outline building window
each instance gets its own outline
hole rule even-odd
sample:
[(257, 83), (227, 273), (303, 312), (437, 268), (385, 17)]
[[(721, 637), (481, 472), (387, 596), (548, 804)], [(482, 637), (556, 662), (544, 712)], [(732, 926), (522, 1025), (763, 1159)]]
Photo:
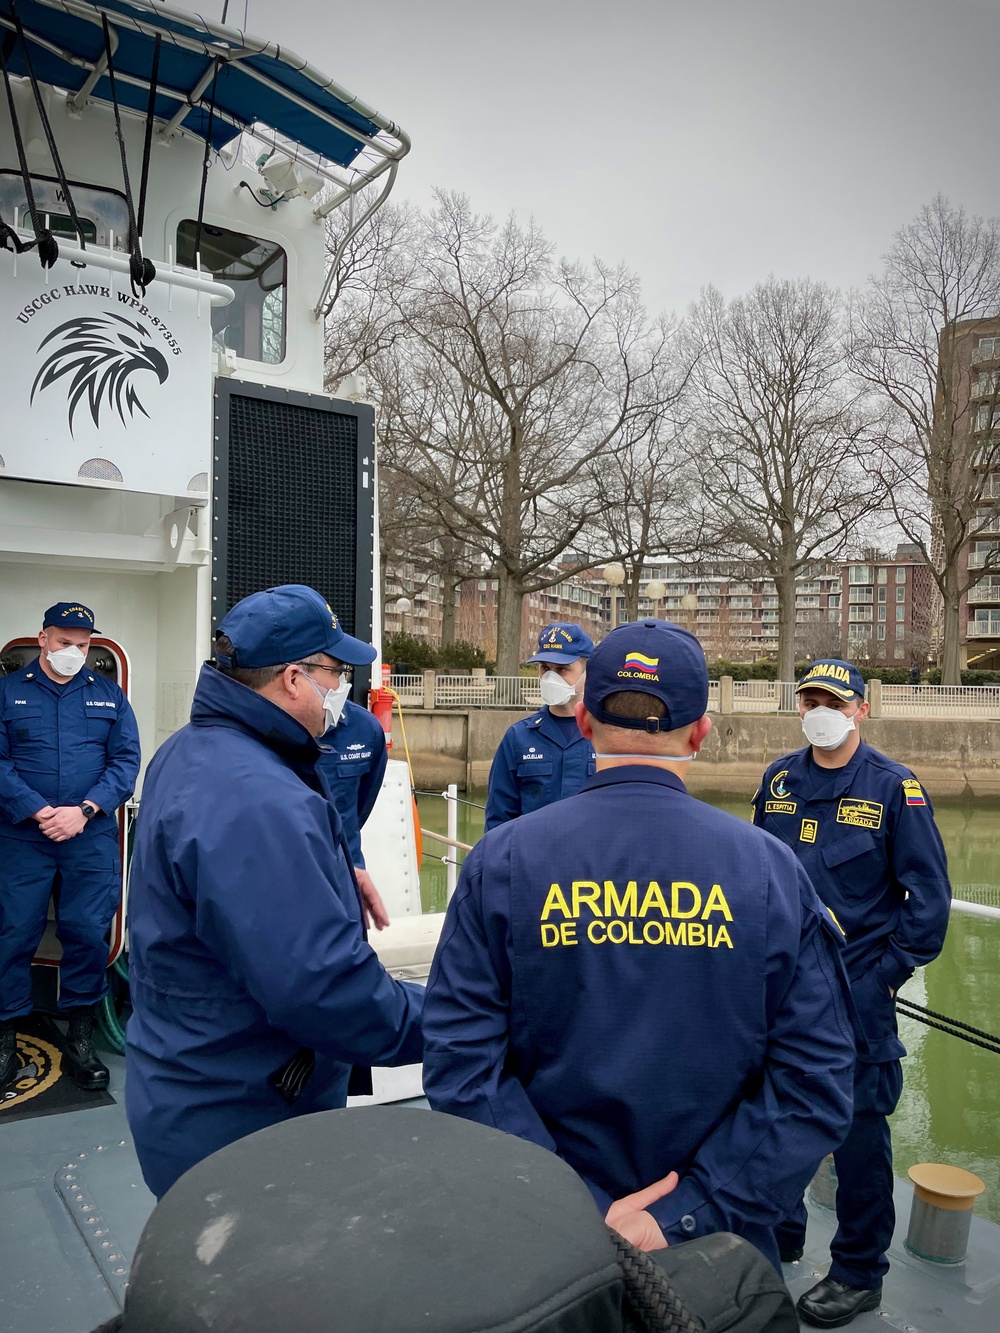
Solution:
[(979, 353), (980, 359), (1000, 359), (1000, 337), (981, 337), (978, 341), (977, 348)]
[(818, 593), (820, 590), (819, 582), (813, 582), (807, 582), (799, 584), (796, 589), (797, 593)]
[(840, 622), (841, 614), (839, 609), (830, 609), (828, 612), (828, 618), (830, 622), (836, 624)]
[(888, 580), (888, 572), (887, 568), (883, 566), (878, 569), (877, 574), (877, 582), (880, 584), (885, 584)]
[(903, 584), (906, 582), (907, 572), (905, 567), (896, 568), (895, 577), (895, 582), (898, 584)]
[(904, 637), (905, 627), (902, 623), (898, 623), (895, 628), (895, 638), (900, 639)]
[(810, 608), (819, 606), (819, 596), (802, 596), (800, 595), (796, 597), (796, 606), (802, 608)]
[(871, 606), (852, 605), (849, 610), (849, 616), (851, 621), (871, 621), (873, 618)]
[(896, 617), (897, 622), (905, 621), (906, 615), (906, 608), (902, 605), (896, 605)]
[(905, 602), (906, 594), (906, 589), (902, 586), (896, 587), (896, 602), (901, 603)]
[(874, 587), (854, 586), (849, 589), (849, 600), (853, 603), (873, 602), (874, 598)]
[(879, 624), (877, 627), (877, 638), (883, 641), (886, 637), (886, 624)]
[(872, 583), (871, 568), (867, 565), (851, 565), (849, 575), (849, 582), (853, 585), (863, 585)]
[(878, 600), (880, 603), (886, 601), (886, 597), (887, 591), (885, 587), (878, 587)]
[(841, 604), (841, 596), (839, 592), (835, 594), (830, 594), (828, 598), (828, 608), (839, 608)]
[(881, 603), (877, 608), (878, 614), (878, 621), (884, 621), (887, 619), (887, 607)]

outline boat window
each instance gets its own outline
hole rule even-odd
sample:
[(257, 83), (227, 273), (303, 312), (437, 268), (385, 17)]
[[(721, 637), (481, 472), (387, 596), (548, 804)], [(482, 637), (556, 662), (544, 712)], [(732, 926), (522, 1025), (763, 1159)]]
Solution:
[[(85, 241), (89, 244), (106, 246), (112, 243), (117, 251), (127, 247), (128, 214), (125, 199), (120, 193), (83, 185), (75, 181), (70, 183), (72, 198), (82, 225)], [(75, 238), (76, 232), (72, 225), (61, 187), (55, 179), (42, 176), (31, 176), (31, 183), (37, 209), (47, 219), (47, 223), (54, 236)], [(19, 173), (0, 169), (0, 214), (7, 223), (12, 224), (16, 213), (19, 227), (23, 230), (31, 231), (23, 181)]]
[[(218, 350), (228, 349), (243, 359), (271, 364), (282, 361), (285, 354), (285, 295), (287, 279), (287, 264), (284, 250), (274, 242), (209, 225), (203, 224), (200, 244), (202, 269), (234, 288), (237, 297), (230, 305), (212, 307), (213, 343)], [(183, 267), (194, 268), (197, 225), (194, 220), (184, 220), (179, 224), (177, 236), (177, 260)]]

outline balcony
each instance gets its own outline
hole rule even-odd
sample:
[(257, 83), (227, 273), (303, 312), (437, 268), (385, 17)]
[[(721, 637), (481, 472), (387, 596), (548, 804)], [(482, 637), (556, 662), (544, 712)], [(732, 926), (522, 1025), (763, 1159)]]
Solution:
[(992, 473), (985, 479), (979, 499), (983, 501), (1000, 500), (1000, 473)]
[(1000, 617), (985, 621), (979, 621), (969, 622), (967, 626), (967, 639), (1000, 639)]
[(991, 364), (1000, 361), (1000, 339), (983, 339), (981, 345), (972, 350), (971, 363), (972, 367)]
[(1000, 568), (1000, 546), (988, 552), (980, 551), (970, 553), (968, 559), (968, 570), (981, 569), (988, 566), (992, 568)]
[(983, 581), (972, 586), (967, 595), (967, 603), (972, 606), (1000, 603), (1000, 582), (994, 583)]

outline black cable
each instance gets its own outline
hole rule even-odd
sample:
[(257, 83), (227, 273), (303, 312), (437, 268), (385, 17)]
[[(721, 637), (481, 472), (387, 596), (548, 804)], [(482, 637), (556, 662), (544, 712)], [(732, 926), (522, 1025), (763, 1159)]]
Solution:
[(617, 1260), (622, 1273), (623, 1295), (623, 1326), (631, 1333), (704, 1333), (704, 1325), (688, 1311), (661, 1268), (643, 1252), (629, 1242), (609, 1225), (607, 1229), (615, 1248)]
[(0, 46), (0, 65), (3, 75), (15, 142), (27, 205), (35, 240), (28, 243), (21, 242), (14, 229), (5, 224), (0, 236), (4, 249), (8, 248), (7, 241), (11, 241), (17, 254), (37, 246), (42, 267), (51, 267), (58, 257), (58, 245), (51, 233), (43, 224), (37, 210), (19, 122), (7, 64), (10, 48), (5, 41)]
[(215, 66), (211, 86), (208, 121), (205, 139), (205, 149), (202, 167), (202, 174), (196, 223), (194, 243), (194, 253), (196, 260), (200, 254), (200, 249), (203, 226), (203, 217), (212, 142), (212, 132), (214, 120), (215, 92), (220, 63), (217, 57), (214, 62)]
[(983, 1030), (973, 1027), (963, 1022), (920, 1005), (904, 996), (900, 996), (899, 1001), (913, 1010), (917, 1010), (921, 1013), (950, 1024), (955, 1027), (994, 1043), (1000, 1046), (1000, 1037)]
[(106, 13), (102, 13), (102, 23), (105, 43), (106, 71), (109, 81), (122, 167), (124, 190), (128, 213), (130, 274), (133, 296), (144, 296), (148, 285), (155, 279), (155, 267), (142, 257), (128, 168), (125, 140), (122, 128), (113, 62), (110, 29)]
[(144, 232), (144, 224), (153, 128), (155, 119), (155, 103), (158, 80), (158, 72), (161, 43), (161, 34), (157, 33), (155, 40), (150, 80), (139, 195), (137, 229), (140, 245)]
[(909, 1011), (903, 1002), (899, 1007), (899, 1011), (902, 1015), (953, 1036), (990, 1052), (1000, 1055), (1000, 1044), (992, 1045), (935, 1021), (918, 1013)]

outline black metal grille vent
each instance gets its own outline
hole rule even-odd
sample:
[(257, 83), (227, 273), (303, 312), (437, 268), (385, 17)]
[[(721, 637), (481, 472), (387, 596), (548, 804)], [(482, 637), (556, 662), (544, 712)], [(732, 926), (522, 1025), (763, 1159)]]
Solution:
[(338, 614), (347, 632), (364, 634), (367, 627), (356, 624), (358, 517), (357, 513), (358, 425), (357, 416), (232, 393), (229, 397), (228, 482), (223, 491), (227, 503), (224, 530), (228, 548), (225, 581), (226, 610), (243, 597), (267, 587), (288, 583), (304, 583), (320, 591)]

